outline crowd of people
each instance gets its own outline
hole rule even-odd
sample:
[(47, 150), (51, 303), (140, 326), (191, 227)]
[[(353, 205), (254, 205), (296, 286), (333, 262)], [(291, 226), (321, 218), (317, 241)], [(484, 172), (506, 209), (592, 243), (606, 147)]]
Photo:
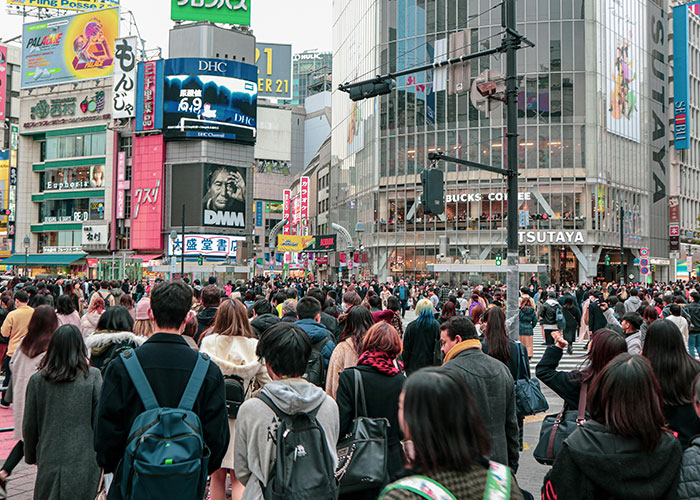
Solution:
[[(559, 449), (539, 493), (546, 499), (623, 498), (700, 498), (700, 287), (699, 283), (566, 285), (539, 287), (535, 281), (519, 290), (519, 341), (511, 340), (505, 319), (505, 288), (464, 284), (366, 281), (330, 283), (264, 278), (220, 286), (212, 276), (207, 283), (159, 280), (150, 284), (125, 281), (33, 280), (14, 277), (0, 293), (0, 350), (4, 378), (0, 406), (13, 409), (15, 446), (0, 469), (0, 495), (12, 490), (12, 473), (22, 459), (37, 466), (34, 499), (94, 499), (100, 491), (110, 499), (172, 498), (225, 500), (319, 498), (414, 500), (424, 498), (534, 498), (517, 481), (525, 424), (514, 381), (530, 379), (535, 327), (540, 324), (545, 352), (533, 372), (561, 398), (565, 409), (580, 411), (586, 416)], [(578, 370), (559, 371), (559, 362), (585, 340), (586, 360)], [(416, 319), (404, 325), (406, 311), (413, 309)]]

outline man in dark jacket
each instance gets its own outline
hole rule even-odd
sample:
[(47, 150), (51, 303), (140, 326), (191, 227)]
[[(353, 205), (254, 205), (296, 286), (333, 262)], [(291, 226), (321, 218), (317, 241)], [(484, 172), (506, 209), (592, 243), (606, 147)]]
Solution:
[[(690, 445), (684, 452), (682, 460), (678, 490), (678, 500), (694, 500), (700, 498), (700, 435), (694, 437), (691, 441)], [(700, 417), (700, 384), (696, 379), (694, 390), (694, 409), (696, 414)], [(691, 292), (691, 299), (693, 294), (699, 295), (695, 298), (693, 303), (698, 303), (700, 296), (698, 292)]]
[(695, 356), (695, 352), (700, 353), (700, 294), (696, 291), (691, 291), (689, 297), (690, 302), (681, 309), (684, 312), (689, 324), (689, 338), (688, 343), (691, 356)]
[(464, 378), (472, 392), (484, 422), (492, 439), (492, 460), (509, 466), (516, 473), (519, 465), (519, 429), (516, 415), (514, 382), (508, 367), (503, 363), (485, 354), (474, 325), (469, 317), (455, 316), (441, 325), (440, 339), (445, 357), (443, 368), (453, 370)]
[(271, 304), (265, 299), (258, 299), (251, 307), (253, 314), (250, 324), (258, 340), (264, 332), (269, 328), (280, 322), (280, 317), (272, 313), (273, 310)]
[(220, 303), (221, 297), (221, 290), (215, 285), (208, 285), (202, 289), (201, 296), (201, 300), (202, 308), (197, 315), (198, 329), (194, 340), (198, 343), (201, 336), (207, 329), (213, 325), (214, 319)]
[(329, 332), (320, 321), (321, 306), (318, 300), (312, 297), (305, 297), (298, 302), (296, 311), (299, 319), (295, 324), (304, 330), (309, 337), (314, 348), (325, 341), (325, 343), (321, 349), (321, 353), (323, 357), (325, 366), (329, 365), (330, 358), (335, 347), (335, 345)]
[[(172, 408), (177, 407), (197, 361), (198, 353), (191, 349), (180, 334), (191, 306), (192, 296), (191, 289), (181, 281), (161, 283), (152, 290), (149, 317), (155, 324), (155, 333), (144, 344), (133, 351), (138, 358), (159, 405)], [(115, 358), (106, 369), (95, 421), (94, 441), (97, 463), (108, 473), (115, 472), (108, 500), (122, 500), (121, 489), (120, 464), (126, 448), (131, 427), (136, 417), (144, 411), (144, 406), (128, 374), (121, 358)], [(224, 384), (221, 372), (216, 363), (210, 362), (204, 382), (192, 410), (199, 416), (202, 426), (202, 436), (211, 455), (207, 470), (210, 475), (219, 468), (229, 444), (230, 434), (226, 408)]]
[(320, 315), (320, 323), (322, 323), (331, 334), (335, 343), (338, 344), (338, 336), (340, 332), (338, 332), (338, 320), (331, 315), (323, 311), (323, 308), (326, 302), (326, 293), (318, 287), (313, 287), (308, 290), (307, 295), (317, 299), (321, 305), (322, 309)]

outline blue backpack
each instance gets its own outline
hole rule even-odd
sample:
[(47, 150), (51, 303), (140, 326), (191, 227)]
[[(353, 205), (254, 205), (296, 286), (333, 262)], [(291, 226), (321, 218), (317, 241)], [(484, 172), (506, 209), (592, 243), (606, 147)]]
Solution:
[(129, 350), (120, 354), (129, 375), (145, 407), (145, 411), (138, 415), (132, 424), (120, 470), (121, 492), (124, 500), (187, 499), (203, 498), (206, 486), (209, 451), (202, 437), (202, 427), (199, 417), (192, 410), (208, 369), (209, 359), (206, 355), (200, 354), (177, 409), (160, 407), (134, 351)]
[(557, 328), (562, 331), (566, 328), (566, 320), (564, 315), (562, 306), (558, 304), (557, 304), (555, 313)]

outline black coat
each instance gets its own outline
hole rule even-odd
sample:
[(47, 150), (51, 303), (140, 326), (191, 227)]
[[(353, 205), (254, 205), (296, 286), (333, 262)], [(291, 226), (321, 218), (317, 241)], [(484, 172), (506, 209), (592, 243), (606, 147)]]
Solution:
[(338, 320), (333, 316), (322, 311), (320, 314), (321, 318), (321, 322), (326, 328), (331, 335), (332, 339), (337, 345), (339, 339), (338, 324)]
[(430, 321), (425, 327), (424, 324), (418, 325), (418, 320), (415, 320), (406, 327), (404, 335), (404, 342), (402, 358), (404, 363), (405, 370), (408, 375), (426, 366), (433, 366), (433, 361), (435, 342), (439, 343), (440, 331), (439, 323), (435, 320)]
[(215, 318), (216, 313), (219, 308), (213, 307), (208, 307), (203, 309), (197, 314), (198, 328), (197, 333), (194, 340), (198, 343), (200, 338), (207, 329), (212, 326)]
[[(98, 463), (108, 473), (115, 471), (124, 454), (130, 429), (136, 417), (144, 411), (144, 406), (133, 385), (121, 358), (116, 358), (109, 365), (105, 373), (95, 421), (95, 434), (94, 443)], [(177, 407), (196, 362), (198, 353), (191, 349), (182, 336), (168, 333), (155, 333), (141, 346), (134, 350), (161, 407)], [(217, 364), (210, 362), (207, 374), (193, 408), (201, 420), (204, 440), (211, 453), (208, 470), (210, 474), (219, 468), (229, 444), (230, 434), (225, 402), (225, 394), (222, 374)], [(116, 472), (109, 494), (109, 500), (121, 500), (120, 475)]]
[[(391, 376), (380, 373), (376, 368), (363, 365), (347, 369), (340, 373), (336, 398), (338, 406), (340, 422), (339, 435), (341, 440), (352, 430), (352, 422), (355, 417), (354, 371), (359, 370), (364, 388), (367, 414), (362, 416), (378, 418), (384, 417), (388, 419), (390, 426), (388, 431), (389, 458), (388, 463), (391, 482), (402, 476), (403, 465), (400, 442), (402, 438), (400, 431), (398, 419), (398, 411), (399, 397), (406, 379), (403, 373)], [(359, 404), (357, 409), (361, 412)], [(373, 498), (377, 496), (375, 491)]]
[(677, 434), (679, 440), (684, 448), (688, 447), (693, 437), (700, 435), (700, 420), (695, 412), (693, 403), (688, 403), (676, 406), (664, 405), (664, 415), (668, 423), (668, 427)]
[(567, 409), (577, 410), (581, 384), (582, 375), (580, 371), (576, 370), (570, 372), (556, 371), (564, 351), (555, 345), (548, 346), (536, 368), (536, 377), (561, 397), (567, 405)]
[[(506, 364), (514, 380), (525, 379), (529, 378), (531, 375), (528, 356), (524, 345), (520, 343), (510, 340), (509, 343), (509, 347), (510, 355), (508, 363)], [(485, 354), (488, 354), (488, 344), (484, 340), (482, 343), (482, 349)], [(520, 366), (518, 371), (518, 364), (520, 361)]]

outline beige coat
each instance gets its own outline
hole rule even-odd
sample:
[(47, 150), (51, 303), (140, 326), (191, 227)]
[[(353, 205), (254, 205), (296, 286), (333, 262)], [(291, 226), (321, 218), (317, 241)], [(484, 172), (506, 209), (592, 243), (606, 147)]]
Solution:
[(347, 368), (356, 366), (359, 357), (354, 348), (354, 342), (350, 339), (346, 339), (338, 344), (334, 350), (331, 356), (327, 372), (326, 385), (326, 393), (335, 399), (338, 386), (339, 374)]
[[(255, 382), (256, 389), (261, 387), (270, 381), (266, 368), (260, 363), (256, 354), (257, 339), (247, 338), (240, 336), (226, 336), (212, 333), (201, 340), (200, 351), (209, 355), (211, 359), (221, 370), (223, 375), (236, 375), (243, 378), (246, 391), (250, 386), (251, 390), (246, 395), (247, 400), (251, 397), (253, 390), (250, 383)], [(226, 454), (222, 462), (221, 468), (234, 469), (234, 446), (235, 420), (229, 418), (230, 440)]]
[(10, 367), (12, 374), (12, 397), (14, 428), (14, 438), (18, 440), (23, 440), (22, 430), (22, 426), (26, 397), (26, 390), (30, 377), (37, 372), (39, 364), (46, 354), (45, 352), (38, 355), (31, 359), (21, 350), (21, 342), (11, 360)]

